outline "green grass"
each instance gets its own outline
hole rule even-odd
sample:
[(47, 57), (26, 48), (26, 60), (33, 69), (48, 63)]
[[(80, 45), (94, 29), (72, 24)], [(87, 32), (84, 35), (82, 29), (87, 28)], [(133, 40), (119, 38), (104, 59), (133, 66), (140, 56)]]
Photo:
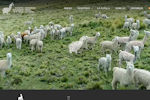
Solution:
[[(102, 19), (96, 19), (92, 16), (99, 11), (92, 10), (82, 11), (74, 10), (68, 11), (61, 9), (51, 9), (47, 8), (51, 5), (44, 6), (37, 5), (37, 10), (35, 14), (13, 14), (5, 16), (1, 15), (1, 17), (5, 17), (8, 18), (4, 20), (0, 20), (0, 30), (4, 31), (6, 36), (12, 33), (15, 33), (19, 31), (23, 32), (27, 27), (24, 26), (24, 21), (28, 20), (32, 17), (34, 17), (35, 21), (32, 27), (37, 26), (43, 25), (47, 25), (50, 20), (57, 24), (61, 24), (63, 26), (69, 26), (68, 18), (70, 14), (74, 15), (75, 28), (73, 32), (73, 36), (68, 36), (62, 40), (51, 40), (49, 34), (44, 40), (44, 47), (42, 53), (32, 52), (31, 51), (29, 46), (24, 43), (21, 50), (17, 50), (14, 43), (11, 46), (11, 48), (4, 47), (4, 48), (0, 50), (0, 59), (6, 59), (6, 54), (11, 51), (13, 59), (13, 67), (9, 70), (8, 70), (5, 78), (0, 78), (0, 88), (3, 89), (49, 89), (75, 89), (79, 90), (88, 89), (103, 89), (108, 90), (112, 89), (111, 87), (112, 75), (112, 71), (108, 73), (108, 77), (102, 72), (99, 73), (97, 70), (98, 59), (103, 56), (105, 56), (101, 51), (100, 42), (106, 40), (112, 40), (116, 36), (125, 36), (129, 35), (129, 31), (121, 30), (124, 22), (124, 15), (126, 14), (136, 19), (140, 19), (141, 21), (145, 18), (139, 15), (139, 11), (121, 11), (123, 12), (113, 10), (107, 11), (102, 12), (107, 13), (110, 18), (106, 20)], [(93, 50), (86, 50), (81, 54), (75, 55), (77, 54), (69, 54), (68, 49), (68, 44), (79, 39), (82, 35), (94, 36), (97, 31), (101, 32), (101, 36), (98, 40)], [(149, 58), (150, 56), (150, 52), (149, 41), (148, 41), (143, 52), (141, 54), (141, 58), (135, 65), (136, 68), (142, 68), (150, 70), (150, 62)], [(112, 67), (118, 66), (118, 54), (112, 54)], [(143, 31), (146, 27), (141, 23), (142, 26), (140, 30), (140, 34), (138, 39), (141, 40), (144, 36)], [(132, 86), (127, 88), (125, 87), (119, 87), (119, 89), (136, 89)], [(60, 8), (64, 6), (62, 4)], [(124, 65), (125, 68), (125, 62)]]

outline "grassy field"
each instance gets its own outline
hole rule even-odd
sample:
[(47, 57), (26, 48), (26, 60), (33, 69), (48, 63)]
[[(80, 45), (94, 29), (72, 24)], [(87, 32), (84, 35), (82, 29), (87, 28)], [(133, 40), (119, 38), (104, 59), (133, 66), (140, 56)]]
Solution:
[[(31, 52), (30, 48), (27, 44), (23, 44), (21, 50), (17, 50), (14, 43), (11, 46), (11, 48), (5, 47), (0, 50), (0, 59), (6, 59), (6, 54), (11, 51), (13, 59), (13, 67), (9, 70), (8, 70), (5, 78), (0, 77), (0, 89), (36, 89), (34, 90), (43, 89), (47, 90), (56, 89), (62, 89), (60, 90), (69, 89), (74, 89), (78, 90), (89, 89), (98, 89), (111, 90), (112, 71), (108, 73), (107, 77), (103, 72), (99, 73), (97, 70), (98, 59), (103, 56), (105, 56), (101, 51), (100, 42), (106, 40), (112, 40), (116, 36), (128, 36), (130, 33), (126, 30), (122, 30), (123, 25), (124, 21), (124, 15), (129, 15), (127, 16), (132, 17), (141, 21), (141, 25), (140, 34), (138, 40), (143, 39), (144, 35), (143, 29), (150, 30), (143, 25), (142, 21), (145, 17), (141, 15), (141, 11), (127, 11), (105, 10), (100, 12), (105, 13), (111, 18), (106, 20), (102, 19), (95, 19), (93, 15), (99, 11), (95, 10), (79, 10), (81, 11), (75, 9), (71, 10), (63, 10), (63, 6), (68, 5), (62, 2), (58, 4), (54, 2), (54, 3), (45, 4), (41, 5), (37, 3), (32, 5), (37, 7), (36, 13), (32, 14), (12, 14), (3, 16), (1, 13), (0, 18), (7, 18), (0, 20), (0, 30), (4, 32), (5, 36), (19, 31), (23, 32), (28, 27), (24, 26), (24, 21), (31, 19), (33, 16), (35, 20), (32, 27), (37, 26), (43, 25), (47, 25), (50, 20), (57, 24), (61, 24), (63, 26), (68, 26), (69, 24), (68, 18), (71, 13), (74, 17), (75, 28), (73, 32), (73, 36), (68, 36), (62, 40), (51, 40), (49, 34), (44, 40), (44, 46), (43, 53)], [(68, 49), (68, 44), (79, 39), (82, 35), (94, 36), (96, 32), (100, 32), (101, 34), (100, 38), (98, 39), (96, 44), (93, 50), (86, 50), (81, 54), (76, 55), (74, 54), (69, 54)], [(135, 67), (138, 68), (142, 68), (150, 70), (150, 44), (149, 39), (145, 45), (144, 51), (141, 54), (141, 59), (136, 62)], [(112, 54), (112, 67), (118, 66), (118, 54)], [(135, 89), (134, 85), (127, 88), (123, 87), (119, 87), (119, 89)], [(102, 5), (101, 3), (99, 4), (91, 3), (93, 4), (84, 4), (86, 5), (93, 6), (98, 5)], [(27, 4), (22, 5), (18, 3), (16, 6), (27, 6)], [(127, 64), (123, 63), (124, 67)], [(108, 5), (112, 5), (109, 2)], [(71, 4), (74, 6), (76, 4)]]

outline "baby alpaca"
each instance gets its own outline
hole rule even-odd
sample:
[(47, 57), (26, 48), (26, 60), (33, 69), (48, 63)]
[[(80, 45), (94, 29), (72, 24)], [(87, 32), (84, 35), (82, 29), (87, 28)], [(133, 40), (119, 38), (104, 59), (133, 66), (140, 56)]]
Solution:
[(42, 52), (43, 46), (43, 41), (39, 40), (38, 39), (37, 44), (36, 48), (37, 46), (37, 51), (40, 52)]
[(112, 57), (111, 59), (111, 54), (106, 54), (106, 57), (102, 57), (99, 59), (98, 68), (99, 72), (101, 68), (102, 69), (106, 72), (104, 73), (106, 73), (111, 70), (111, 63)]

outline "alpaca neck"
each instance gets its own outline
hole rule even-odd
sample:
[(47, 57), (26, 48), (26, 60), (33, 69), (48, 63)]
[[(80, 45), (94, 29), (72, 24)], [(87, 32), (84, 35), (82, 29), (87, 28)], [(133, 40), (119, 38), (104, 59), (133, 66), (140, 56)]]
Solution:
[(11, 11), (12, 7), (12, 5), (9, 6), (9, 11)]
[(128, 77), (126, 78), (132, 78), (133, 76), (133, 71), (131, 71), (127, 69), (126, 74)]
[(8, 68), (10, 68), (12, 64), (12, 62), (11, 58), (8, 58), (7, 60)]

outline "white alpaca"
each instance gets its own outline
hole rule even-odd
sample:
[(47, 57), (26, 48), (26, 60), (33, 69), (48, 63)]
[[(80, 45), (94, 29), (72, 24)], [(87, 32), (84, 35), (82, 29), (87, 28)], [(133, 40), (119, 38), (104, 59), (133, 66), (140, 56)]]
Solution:
[(10, 36), (7, 36), (7, 38), (6, 42), (9, 47), (12, 42), (12, 40)]
[(136, 87), (140, 84), (144, 85), (148, 91), (149, 89), (150, 91), (150, 72), (146, 70), (142, 69), (136, 69), (138, 68), (134, 69), (134, 82), (136, 86)]
[(21, 49), (22, 41), (22, 39), (18, 38), (16, 40), (16, 47), (17, 49)]
[(127, 86), (134, 83), (133, 81), (134, 73), (133, 74), (134, 70), (134, 66), (131, 62), (127, 62), (127, 66), (126, 69), (122, 68), (116, 67), (113, 68), (113, 74), (112, 87), (113, 91), (115, 89), (117, 89), (117, 83), (120, 83), (120, 86)]
[(69, 53), (71, 53), (75, 52), (76, 54), (80, 51), (79, 50), (84, 48), (86, 46), (84, 46), (86, 43), (86, 39), (82, 40), (84, 41), (79, 41), (71, 42), (73, 43), (69, 44), (68, 49), (69, 47)]
[(118, 43), (122, 46), (124, 46), (127, 42), (131, 41), (136, 40), (139, 34), (140, 33), (136, 30), (132, 30), (131, 28), (130, 32), (130, 36), (128, 37), (118, 37)]
[(99, 36), (100, 38), (100, 33), (98, 31), (94, 37), (87, 37), (87, 44), (89, 44), (92, 48), (94, 46), (98, 38)]
[(144, 45), (150, 35), (150, 32), (149, 31), (145, 31), (144, 29), (145, 35), (143, 39), (143, 40), (140, 41), (140, 40), (129, 41), (126, 45), (125, 51), (131, 52), (130, 51), (132, 50), (133, 46), (139, 46), (142, 50), (144, 47)]
[(131, 24), (136, 20), (133, 18), (127, 18), (127, 15), (125, 15), (125, 22), (129, 22), (131, 26)]
[(101, 17), (105, 19), (109, 18), (106, 14), (102, 14)]
[(9, 8), (3, 8), (2, 10), (3, 14), (8, 14), (11, 10), (14, 5), (13, 1), (9, 6)]
[(61, 33), (60, 38), (63, 39), (65, 37), (66, 33), (66, 28), (62, 28), (61, 30), (60, 28), (60, 35)]
[(100, 17), (101, 13), (100, 12), (97, 14), (95, 14), (95, 17), (98, 18)]
[(43, 46), (43, 41), (39, 40), (38, 40), (36, 44), (37, 50), (37, 51), (42, 52)]
[(130, 52), (120, 50), (119, 53), (120, 51), (119, 56), (119, 67), (121, 67), (123, 59), (125, 61), (126, 61), (130, 62), (134, 64), (137, 59), (137, 56), (139, 49), (138, 47), (136, 50), (135, 48), (135, 53), (134, 54), (128, 53)]
[(133, 29), (138, 30), (140, 27), (140, 21), (138, 20), (137, 19), (135, 24), (134, 22), (131, 27)]
[(124, 22), (123, 29), (130, 29), (131, 23), (129, 22)]
[(35, 50), (38, 39), (32, 39), (30, 42), (31, 51), (34, 51)]
[(88, 43), (92, 48), (94, 46), (97, 40), (97, 39), (100, 35), (100, 33), (98, 31), (94, 37), (82, 36), (80, 39), (80, 41), (84, 40), (86, 37), (86, 41), (87, 43), (85, 48), (87, 49), (88, 47), (87, 48)]
[(143, 22), (147, 27), (150, 26), (150, 19), (147, 19), (147, 18), (143, 20)]
[(108, 71), (111, 71), (111, 63), (112, 57), (111, 59), (111, 54), (106, 54), (106, 57), (103, 57), (99, 58), (98, 67), (99, 72), (101, 68), (102, 69), (105, 71), (106, 74)]
[(102, 52), (104, 53), (104, 50), (108, 49), (111, 50), (111, 54), (113, 50), (114, 51), (116, 52), (118, 48), (118, 37), (116, 37), (111, 41), (104, 41), (100, 43)]
[(9, 69), (10, 67), (11, 69), (12, 63), (12, 54), (11, 53), (7, 53), (7, 60), (0, 60), (0, 71), (2, 76), (4, 77), (5, 75), (5, 71)]
[(70, 15), (69, 20), (71, 25), (73, 22), (73, 15)]
[(72, 35), (72, 33), (74, 28), (74, 24), (70, 24), (72, 25), (69, 27), (64, 27), (66, 28), (66, 32), (69, 32), (71, 37)]

